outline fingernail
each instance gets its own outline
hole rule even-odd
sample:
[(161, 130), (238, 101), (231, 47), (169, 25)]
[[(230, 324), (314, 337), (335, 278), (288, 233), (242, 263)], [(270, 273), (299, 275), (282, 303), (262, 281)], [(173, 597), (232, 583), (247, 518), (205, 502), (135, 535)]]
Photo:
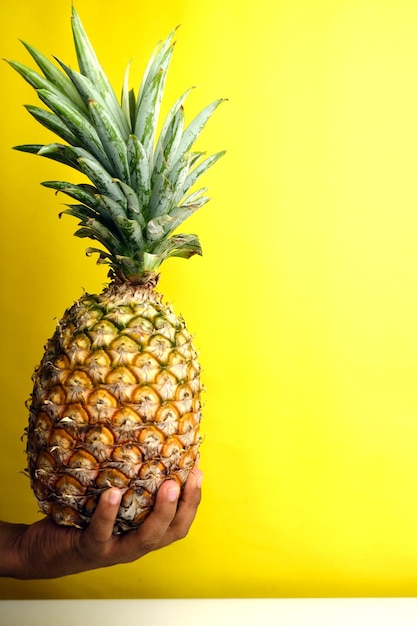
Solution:
[(167, 492), (167, 497), (169, 502), (174, 502), (178, 499), (179, 495), (179, 486), (175, 484), (170, 487), (169, 488)]
[(202, 484), (204, 476), (203, 474), (199, 469), (199, 475), (198, 475), (196, 480), (196, 484), (199, 489), (202, 487)]
[(121, 494), (120, 490), (116, 489), (111, 489), (108, 496), (108, 500), (109, 504), (113, 505), (117, 505), (120, 504), (121, 498)]

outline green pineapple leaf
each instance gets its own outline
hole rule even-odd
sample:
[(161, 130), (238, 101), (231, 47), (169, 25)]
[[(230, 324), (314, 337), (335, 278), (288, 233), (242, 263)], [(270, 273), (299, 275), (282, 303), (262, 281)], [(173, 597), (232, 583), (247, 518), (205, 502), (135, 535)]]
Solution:
[(141, 212), (144, 217), (146, 217), (147, 209), (151, 192), (151, 186), (149, 162), (148, 162), (144, 147), (136, 136), (132, 134), (129, 138), (127, 148), (129, 164), (131, 179), (131, 183), (135, 190), (137, 195)]
[(132, 132), (135, 121), (136, 101), (134, 90), (129, 88), (129, 78), (131, 62), (130, 60), (127, 66), (125, 72), (122, 89), (121, 104), (123, 110), (126, 118), (128, 121), (130, 134)]
[(171, 236), (169, 239), (163, 240), (153, 249), (153, 253), (164, 261), (165, 260), (170, 257), (178, 257), (187, 259), (197, 254), (202, 256), (202, 251), (199, 239), (196, 235), (190, 234), (180, 234)]
[(38, 50), (26, 42), (22, 41), (22, 43), (35, 61), (50, 84), (54, 85), (58, 92), (66, 96), (78, 108), (82, 110), (87, 110), (77, 90), (68, 78), (61, 72), (57, 66)]
[(78, 164), (81, 170), (97, 188), (102, 194), (107, 195), (112, 199), (120, 203), (124, 208), (127, 207), (127, 202), (124, 195), (116, 181), (98, 161), (91, 157), (80, 157), (78, 160)]
[(71, 144), (77, 143), (77, 137), (58, 116), (42, 108), (30, 105), (25, 105), (26, 110), (41, 124), (49, 130), (53, 132), (65, 141)]
[(76, 10), (74, 6), (72, 8), (72, 26), (74, 41), (79, 67), (82, 74), (88, 78), (92, 84), (96, 86), (104, 100), (106, 106), (114, 117), (118, 122), (121, 129), (127, 137), (130, 131), (128, 122), (118, 102), (117, 98), (108, 78), (102, 68), (100, 64)]
[(54, 93), (44, 89), (38, 89), (38, 96), (61, 120), (73, 133), (84, 148), (100, 161), (104, 167), (110, 169), (110, 163), (101, 143), (99, 136), (96, 129), (89, 119), (78, 111), (75, 107), (70, 104), (65, 102)]
[(69, 93), (60, 91), (54, 84), (46, 78), (30, 68), (16, 61), (8, 60), (9, 65), (16, 71), (36, 90), (45, 90), (53, 94), (63, 102), (76, 108), (80, 113), (87, 114), (85, 107), (82, 102), (77, 98), (75, 102)]
[(118, 128), (114, 125), (112, 120), (106, 109), (98, 101), (90, 100), (89, 107), (91, 118), (99, 136), (107, 156), (111, 164), (111, 171), (122, 180), (128, 184), (130, 181), (130, 173), (128, 159), (127, 146)]

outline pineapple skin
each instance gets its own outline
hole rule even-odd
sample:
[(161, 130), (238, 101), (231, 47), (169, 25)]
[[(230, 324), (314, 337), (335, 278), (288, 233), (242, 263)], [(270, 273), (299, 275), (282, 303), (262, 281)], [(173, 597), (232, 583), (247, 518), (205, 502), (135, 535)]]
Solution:
[(175, 479), (182, 487), (196, 462), (200, 442), (201, 400), (202, 385), (197, 354), (183, 319), (178, 317), (151, 285), (130, 285), (116, 279), (99, 295), (85, 294), (67, 310), (48, 343), (41, 363), (34, 373), (27, 438), (28, 471), (32, 488), (41, 510), (59, 524), (83, 528), (88, 525), (101, 493), (112, 485), (124, 491), (114, 531), (119, 533), (139, 527), (152, 509), (158, 487), (167, 479)]

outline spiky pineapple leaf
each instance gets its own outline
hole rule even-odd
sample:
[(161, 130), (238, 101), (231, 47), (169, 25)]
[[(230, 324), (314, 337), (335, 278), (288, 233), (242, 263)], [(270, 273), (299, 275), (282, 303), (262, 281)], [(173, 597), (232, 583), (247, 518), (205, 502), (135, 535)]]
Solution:
[(139, 199), (138, 195), (135, 191), (131, 186), (126, 184), (123, 180), (117, 178), (113, 180), (118, 183), (125, 197), (127, 204), (127, 208), (126, 212), (129, 219), (135, 219), (143, 230), (146, 226), (146, 222), (143, 216)]
[(136, 101), (134, 90), (129, 88), (129, 77), (130, 73), (131, 61), (130, 60), (126, 67), (122, 88), (121, 105), (128, 123), (129, 127), (129, 134), (131, 134), (133, 127), (135, 123)]
[(149, 213), (152, 219), (169, 213), (175, 207), (175, 190), (180, 189), (186, 178), (190, 169), (190, 155), (184, 154), (178, 160), (170, 171), (164, 171), (159, 175), (154, 184), (151, 197), (149, 203)]
[[(106, 108), (106, 103), (99, 90), (91, 81), (88, 77), (70, 67), (61, 60), (57, 58), (57, 61), (65, 72), (72, 83), (82, 102), (83, 106), (86, 110), (86, 111), (89, 116), (89, 103), (91, 99), (99, 102), (103, 108)], [(120, 129), (117, 117), (114, 116), (113, 112), (107, 108), (108, 115), (112, 119), (112, 123), (116, 126), (121, 134), (124, 132)]]
[(161, 98), (164, 76), (163, 70), (161, 68), (153, 78), (148, 88), (144, 93), (140, 101), (138, 101), (137, 111), (134, 129), (134, 134), (143, 146), (145, 151), (146, 157), (149, 163), (152, 164), (153, 149), (153, 145), (155, 138), (159, 111), (161, 102)]
[(185, 180), (178, 194), (184, 196), (194, 185), (201, 176), (206, 173), (208, 169), (218, 161), (221, 157), (225, 155), (226, 151), (222, 150), (207, 157), (203, 160), (190, 171)]
[(78, 101), (76, 102), (65, 92), (60, 91), (52, 82), (34, 70), (16, 61), (8, 60), (9, 65), (16, 71), (36, 90), (47, 90), (66, 103), (74, 107), (81, 113), (87, 114), (85, 108), (82, 102)]
[(123, 216), (118, 216), (115, 221), (118, 228), (126, 245), (129, 255), (133, 257), (138, 250), (143, 250), (144, 246), (144, 240), (142, 231), (137, 221), (128, 218)]
[(43, 144), (23, 144), (21, 145), (17, 145), (12, 148), (13, 149), (17, 151), (24, 152), (37, 155), (39, 154), (39, 150), (45, 145)]
[(160, 163), (160, 159), (163, 147), (168, 142), (167, 135), (169, 134), (171, 125), (172, 119), (177, 113), (179, 109), (183, 107), (186, 99), (190, 93), (193, 89), (195, 88), (191, 87), (184, 92), (177, 100), (171, 108), (168, 113), (164, 121), (159, 135), (157, 144), (155, 148), (155, 162), (154, 169), (157, 169), (156, 173), (159, 173), (158, 167), (158, 163)]
[[(150, 83), (155, 75), (161, 69), (163, 59), (170, 48), (177, 28), (175, 28), (164, 41), (158, 43), (154, 48), (143, 74), (141, 83), (138, 94), (137, 103), (139, 104), (144, 94), (149, 88)], [(167, 64), (165, 71), (169, 68)], [(137, 115), (138, 108), (136, 112)]]
[(107, 228), (95, 218), (87, 218), (82, 227), (76, 230), (75, 235), (80, 238), (90, 238), (98, 241), (113, 255), (124, 253), (125, 249), (123, 244), (118, 237), (117, 237)]
[(132, 134), (129, 138), (127, 145), (128, 156), (131, 179), (131, 183), (136, 192), (138, 199), (141, 212), (145, 220), (147, 213), (147, 209), (151, 191), (150, 170), (144, 147), (136, 136)]
[(86, 184), (80, 184), (76, 185), (65, 181), (45, 181), (40, 184), (46, 187), (64, 193), (73, 199), (85, 204), (91, 208), (96, 208), (98, 204), (96, 197), (98, 190), (93, 186)]
[(155, 160), (151, 182), (153, 185), (157, 179), (162, 173), (171, 169), (172, 165), (172, 161), (175, 156), (177, 149), (182, 137), (184, 126), (184, 111), (181, 105), (172, 117), (170, 122), (162, 139), (159, 144), (159, 151), (155, 151)]
[(72, 156), (67, 153), (67, 149), (72, 149), (68, 146), (57, 144), (51, 144), (47, 145), (41, 144), (25, 144), (14, 146), (13, 149), (19, 151), (46, 157), (69, 166), (81, 171), (76, 160), (74, 160)]
[(113, 88), (98, 59), (76, 10), (74, 6), (72, 8), (72, 26), (74, 41), (78, 63), (81, 73), (89, 79), (96, 86), (104, 100), (109, 110), (118, 122), (121, 130), (127, 137), (130, 131), (128, 121), (119, 104)]
[(168, 258), (172, 257), (189, 258), (196, 254), (201, 255), (202, 251), (200, 242), (198, 236), (193, 234), (177, 234), (179, 235), (174, 235), (168, 239), (160, 241), (158, 245), (153, 248), (152, 252), (157, 256), (164, 261)]
[(146, 232), (146, 239), (148, 243), (151, 247), (154, 242), (158, 242), (165, 237), (174, 219), (168, 215), (162, 215), (164, 216), (157, 217), (151, 220), (147, 223)]
[(79, 162), (79, 158), (89, 158), (90, 154), (84, 149), (80, 147), (57, 143), (52, 143), (41, 146), (37, 154), (63, 163), (78, 171), (82, 171)]
[(124, 195), (116, 181), (100, 163), (91, 157), (82, 157), (78, 159), (78, 163), (81, 170), (93, 183), (103, 195), (107, 195), (112, 199), (121, 204), (125, 209), (127, 205), (126, 199)]
[(113, 122), (106, 109), (97, 101), (91, 99), (89, 102), (90, 115), (99, 136), (104, 149), (111, 164), (112, 171), (115, 175), (128, 184), (130, 183), (130, 173), (128, 159), (127, 146), (120, 132)]
[(80, 224), (84, 224), (90, 219), (97, 219), (97, 213), (93, 210), (85, 205), (77, 204), (66, 205), (68, 209), (62, 210), (59, 214), (60, 219), (64, 214), (70, 215), (77, 218), (81, 220)]
[(218, 99), (205, 107), (192, 121), (185, 130), (181, 141), (178, 147), (177, 152), (178, 160), (185, 154), (189, 152), (197, 139), (199, 137), (207, 122), (220, 104), (226, 100), (224, 99)]
[(69, 144), (73, 144), (77, 142), (77, 138), (71, 130), (62, 121), (58, 116), (42, 108), (30, 105), (25, 105), (26, 110), (41, 124), (49, 130), (53, 132)]
[(110, 168), (110, 162), (103, 147), (96, 129), (89, 119), (70, 104), (63, 101), (60, 97), (46, 89), (38, 89), (38, 96), (61, 120), (71, 131), (77, 138), (83, 147), (87, 150), (106, 167)]
[(57, 66), (42, 53), (34, 47), (23, 40), (22, 43), (35, 61), (47, 80), (55, 86), (58, 91), (63, 94), (77, 106), (77, 108), (87, 110), (77, 90), (68, 78), (61, 72)]
[(154, 152), (156, 135), (162, 98), (166, 82), (166, 78), (173, 52), (173, 48), (172, 39), (175, 32), (174, 30), (161, 45), (153, 56), (146, 69), (137, 100), (136, 117), (134, 127), (134, 133), (142, 144), (150, 164), (150, 171), (153, 167), (153, 156)]

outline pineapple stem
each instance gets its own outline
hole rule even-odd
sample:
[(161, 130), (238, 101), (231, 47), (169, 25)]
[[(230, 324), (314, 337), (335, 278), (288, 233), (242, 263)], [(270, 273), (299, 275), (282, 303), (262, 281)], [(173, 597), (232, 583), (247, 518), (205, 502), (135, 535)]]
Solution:
[(145, 272), (141, 274), (137, 274), (132, 276), (126, 276), (121, 269), (117, 273), (115, 270), (111, 269), (108, 274), (108, 275), (111, 280), (111, 284), (117, 285), (117, 286), (129, 284), (136, 286), (141, 286), (150, 290), (153, 290), (156, 286), (159, 280), (160, 275), (154, 272)]

